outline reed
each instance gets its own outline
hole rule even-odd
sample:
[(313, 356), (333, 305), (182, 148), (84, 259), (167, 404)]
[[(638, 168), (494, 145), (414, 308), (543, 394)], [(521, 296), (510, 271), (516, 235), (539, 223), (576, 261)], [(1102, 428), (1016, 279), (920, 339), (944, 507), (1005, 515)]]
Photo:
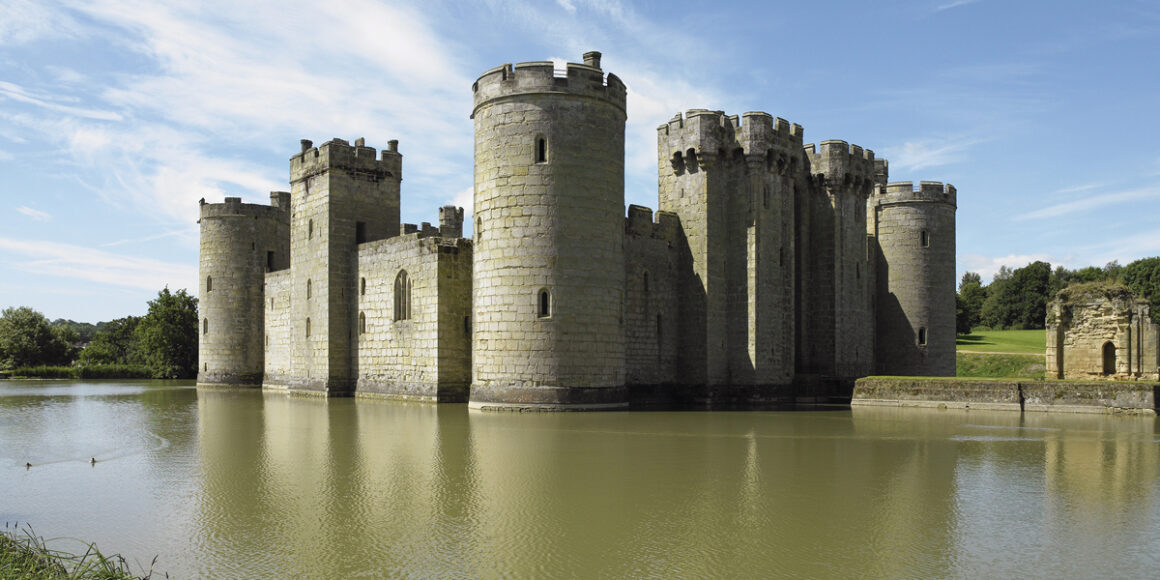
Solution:
[(4, 530), (0, 530), (0, 578), (18, 580), (151, 580), (157, 557), (152, 560), (149, 570), (142, 575), (135, 575), (125, 558), (118, 554), (107, 556), (99, 551), (94, 544), (86, 544), (85, 552), (79, 555), (49, 548), (45, 539), (35, 534), (31, 526), (27, 524), (21, 525), (5, 522)]

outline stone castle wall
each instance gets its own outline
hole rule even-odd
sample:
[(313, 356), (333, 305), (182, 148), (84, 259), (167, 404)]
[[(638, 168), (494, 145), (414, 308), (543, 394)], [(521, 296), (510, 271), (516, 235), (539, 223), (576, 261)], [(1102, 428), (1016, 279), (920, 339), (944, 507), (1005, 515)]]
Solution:
[(1046, 362), (1048, 377), (1064, 379), (1160, 379), (1160, 327), (1151, 321), (1149, 304), (1121, 286), (1086, 285), (1062, 290), (1048, 306)]
[(287, 269), (281, 271), (266, 273), (265, 280), (264, 317), (265, 321), (265, 360), (263, 388), (287, 389), (294, 374), (292, 352), (294, 343), (301, 337), (293, 335), (293, 324), (291, 302), (291, 271)]
[(628, 217), (625, 223), (625, 272), (626, 284), (624, 314), (625, 342), (625, 385), (669, 385), (677, 383), (678, 339), (681, 328), (678, 305), (679, 283), (677, 254), (673, 250), (673, 245), (679, 238), (679, 219), (673, 214), (658, 212), (654, 223), (651, 209), (633, 205), (628, 208)]
[(358, 259), (359, 285), (356, 330), (358, 336), (356, 366), (357, 394), (376, 394), (392, 398), (435, 401), (466, 401), (470, 377), (470, 340), (469, 323), (471, 276), (471, 248), (468, 240), (425, 237), (415, 233), (360, 245)]
[(872, 215), (868, 223), (868, 231), (875, 238), (881, 257), (878, 267), (877, 345), (878, 373), (895, 375), (953, 376), (955, 372), (955, 226), (956, 192), (954, 187), (936, 182), (922, 182), (916, 191), (910, 181), (889, 184), (870, 200)]

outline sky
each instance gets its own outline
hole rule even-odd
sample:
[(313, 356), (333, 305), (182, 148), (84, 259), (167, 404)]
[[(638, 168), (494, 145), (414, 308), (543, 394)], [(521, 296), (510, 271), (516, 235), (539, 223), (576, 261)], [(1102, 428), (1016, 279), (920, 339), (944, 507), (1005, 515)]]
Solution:
[(450, 201), (471, 210), (472, 168), (471, 84), (483, 71), (503, 63), (548, 60), (579, 62), (584, 51), (602, 51), (602, 67), (628, 85), (625, 202), (657, 207), (656, 127), (683, 110), (763, 111), (804, 126), (806, 143), (843, 138), (889, 159), (891, 181), (942, 180), (958, 188), (957, 269), (990, 278), (1001, 266), (1020, 267), (1036, 259), (1072, 268), (1160, 255), (1160, 3), (1141, 1), (935, 0), (700, 2), (643, 0), (319, 1), (0, 0), (0, 308), (29, 305), (49, 317), (94, 322), (142, 314), (161, 288), (197, 290), (199, 198), (215, 204), (227, 196), (268, 204), (270, 190), (288, 190), (288, 161), (302, 140), (359, 139), (378, 149), (397, 138), (403, 159), (402, 221), (437, 222), (437, 207)]

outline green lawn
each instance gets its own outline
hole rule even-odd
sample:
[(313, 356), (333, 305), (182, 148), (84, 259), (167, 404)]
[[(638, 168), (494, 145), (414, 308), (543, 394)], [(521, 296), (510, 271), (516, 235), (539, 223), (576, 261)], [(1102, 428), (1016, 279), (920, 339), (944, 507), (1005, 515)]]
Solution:
[(979, 330), (967, 335), (958, 335), (955, 348), (960, 351), (979, 352), (1025, 353), (1041, 355), (1045, 353), (1046, 332), (1042, 330)]

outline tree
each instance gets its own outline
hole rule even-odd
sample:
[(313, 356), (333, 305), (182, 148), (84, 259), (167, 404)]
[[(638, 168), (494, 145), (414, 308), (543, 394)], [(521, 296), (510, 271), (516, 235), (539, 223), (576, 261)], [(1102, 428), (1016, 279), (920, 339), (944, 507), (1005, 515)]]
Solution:
[(0, 315), (0, 367), (7, 368), (42, 365), (67, 365), (71, 362), (75, 354), (72, 343), (77, 335), (64, 327), (54, 328), (43, 314), (29, 307), (8, 307)]
[(1000, 271), (1004, 278), (998, 274), (988, 289), (988, 295), (983, 305), (982, 314), (983, 322), (994, 328), (1012, 328), (1029, 329), (1044, 328), (1046, 312), (1046, 303), (1050, 294), (1052, 273), (1050, 265), (1045, 262), (1037, 261), (1016, 270)]
[(142, 364), (138, 351), (134, 332), (140, 321), (140, 317), (130, 316), (102, 324), (87, 346), (80, 352), (80, 361), (84, 364)]
[(980, 274), (973, 272), (965, 272), (959, 286), (959, 292), (957, 297), (961, 302), (956, 319), (956, 326), (959, 334), (968, 334), (972, 328), (979, 325), (982, 321), (983, 308), (987, 295), (987, 290), (982, 286)]
[(135, 343), (141, 362), (150, 368), (154, 378), (196, 378), (198, 359), (197, 298), (188, 294), (182, 289), (173, 294), (166, 288), (161, 291), (156, 299), (149, 302), (148, 312), (139, 322), (134, 331)]
[(1154, 321), (1160, 322), (1160, 257), (1153, 257), (1135, 261), (1122, 268), (1120, 273), (1123, 283), (1140, 297), (1149, 301), (1151, 308), (1151, 315)]

